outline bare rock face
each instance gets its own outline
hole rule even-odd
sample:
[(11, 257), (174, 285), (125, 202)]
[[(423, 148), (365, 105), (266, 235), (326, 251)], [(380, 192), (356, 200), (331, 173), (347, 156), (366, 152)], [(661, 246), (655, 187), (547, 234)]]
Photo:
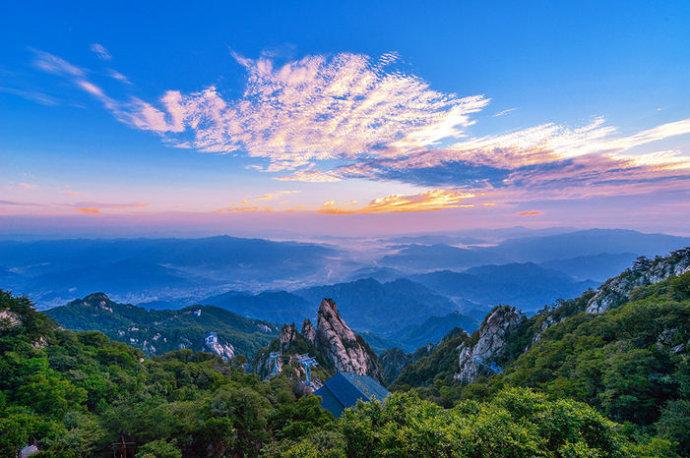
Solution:
[(353, 372), (360, 375), (369, 375), (380, 380), (382, 379), (381, 368), (375, 355), (363, 339), (355, 334), (343, 320), (338, 313), (335, 302), (329, 299), (324, 299), (319, 306), (317, 324), (316, 338), (317, 344), (327, 359), (333, 363), (337, 371), (344, 372)]
[(89, 306), (96, 308), (99, 308), (107, 312), (113, 313), (112, 307), (110, 306), (111, 302), (109, 298), (106, 294), (102, 293), (94, 293), (85, 297), (82, 301), (83, 304)]
[(297, 336), (297, 332), (296, 328), (294, 324), (287, 324), (283, 326), (278, 338), (280, 342), (282, 351), (289, 347), (290, 344), (296, 340)]
[(502, 306), (494, 309), (480, 327), (478, 341), (473, 345), (463, 343), (457, 347), (459, 371), (454, 375), (454, 379), (463, 383), (471, 383), (481, 375), (500, 373), (502, 369), (496, 362), (505, 352), (508, 336), (517, 329), (520, 324), (526, 317), (514, 307)]
[(621, 274), (608, 280), (597, 291), (594, 297), (588, 302), (586, 312), (593, 314), (602, 313), (627, 301), (632, 290), (637, 287), (653, 284), (672, 276), (680, 275), (690, 270), (690, 247), (672, 252), (669, 256), (650, 259), (643, 257), (639, 258), (632, 267), (627, 269)]
[(305, 319), (302, 325), (302, 330), (301, 332), (304, 338), (312, 344), (314, 344), (316, 340), (316, 331), (313, 326), (309, 319)]
[[(317, 358), (319, 368), (328, 371), (353, 372), (361, 375), (366, 374), (382, 381), (382, 371), (378, 358), (362, 338), (355, 334), (339, 315), (335, 303), (329, 299), (324, 299), (319, 306), (316, 328), (310, 320), (305, 320), (299, 333), (293, 323), (284, 325), (278, 337), (268, 348), (264, 349), (255, 362), (255, 370), (262, 379), (267, 379), (283, 373), (303, 385), (306, 372), (300, 361), (301, 357), (308, 356)], [(321, 383), (316, 375), (312, 373), (312, 386), (295, 389), (295, 392), (304, 394), (307, 389), (316, 389)]]
[(212, 332), (206, 336), (205, 341), (205, 347), (213, 353), (221, 357), (223, 360), (228, 361), (233, 358), (235, 354), (235, 350), (233, 346), (229, 343), (224, 344), (220, 342), (216, 333)]
[(21, 320), (19, 316), (13, 312), (9, 310), (0, 310), (0, 330), (6, 330), (12, 328), (21, 324)]

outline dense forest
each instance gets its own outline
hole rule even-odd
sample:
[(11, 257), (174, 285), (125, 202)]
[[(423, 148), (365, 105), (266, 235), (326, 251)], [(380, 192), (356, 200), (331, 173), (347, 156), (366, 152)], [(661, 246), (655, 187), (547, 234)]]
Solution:
[[(0, 293), (0, 454), (11, 457), (21, 447), (35, 443), (43, 456), (112, 456), (113, 444), (123, 440), (142, 457), (261, 456), (504, 456), (519, 457), (544, 456), (565, 457), (680, 456), (688, 454), (688, 394), (690, 378), (686, 353), (677, 346), (686, 342), (690, 309), (690, 274), (637, 290), (631, 302), (599, 316), (574, 313), (548, 330), (537, 344), (508, 364), (505, 373), (464, 386), (437, 374), (432, 383), (415, 388), (403, 386), (383, 403), (360, 404), (337, 420), (320, 407), (317, 396), (296, 397), (286, 376), (264, 381), (240, 368), (241, 360), (225, 362), (212, 354), (181, 350), (147, 360), (142, 352), (96, 332), (73, 332), (59, 328), (50, 318), (35, 311), (27, 299)], [(429, 359), (458, 335), (451, 335), (429, 355), (417, 361), (433, 369)], [(674, 329), (661, 344), (656, 336), (665, 329)], [(520, 339), (537, 323), (528, 319)], [(434, 360), (440, 367), (450, 362)]]

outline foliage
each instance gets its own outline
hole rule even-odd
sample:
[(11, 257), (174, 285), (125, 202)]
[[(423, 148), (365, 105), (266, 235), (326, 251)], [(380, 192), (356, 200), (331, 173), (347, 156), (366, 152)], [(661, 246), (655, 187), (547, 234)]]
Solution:
[[(676, 456), (669, 442), (659, 439), (636, 442), (625, 434), (621, 426), (607, 419), (586, 404), (570, 400), (548, 400), (546, 396), (527, 389), (512, 388), (501, 391), (492, 399), (481, 402), (468, 400), (462, 401), (451, 409), (445, 409), (412, 393), (395, 393), (384, 402), (360, 403), (356, 409), (347, 410), (328, 439), (328, 456), (367, 457), (372, 456), (467, 457), (523, 457), (546, 456), (577, 457), (610, 457), (639, 456), (643, 452), (653, 456)], [(323, 435), (311, 435), (283, 450), (283, 456), (320, 456), (325, 449)]]
[(238, 354), (252, 356), (271, 341), (277, 332), (275, 325), (262, 321), (250, 319), (220, 308), (211, 306), (198, 306), (188, 307), (178, 310), (147, 310), (141, 307), (113, 302), (103, 293), (94, 293), (82, 299), (49, 310), (45, 313), (67, 329), (76, 330), (96, 330), (102, 332), (112, 339), (124, 342), (142, 350), (148, 355), (158, 355), (181, 348), (203, 349), (206, 337), (212, 332), (216, 333), (220, 343), (230, 343)]
[[(505, 374), (491, 381), (460, 388), (449, 379), (451, 360), (431, 358), (435, 365), (449, 369), (434, 379), (432, 366), (419, 366), (415, 375), (433, 380), (422, 395), (434, 391), (446, 407), (421, 397), (415, 389), (394, 393), (384, 402), (360, 403), (337, 420), (320, 407), (317, 396), (295, 397), (289, 379), (282, 375), (265, 382), (208, 353), (180, 350), (147, 360), (142, 352), (96, 332), (74, 332), (62, 330), (46, 316), (34, 311), (28, 300), (0, 292), (0, 377), (0, 456), (13, 456), (20, 447), (34, 442), (47, 457), (112, 456), (112, 444), (123, 438), (137, 447), (137, 456), (149, 458), (244, 456), (331, 457), (399, 456), (448, 457), (674, 457), (688, 454), (690, 372), (685, 352), (672, 353), (678, 342), (688, 340), (686, 321), (690, 311), (686, 298), (674, 296), (687, 285), (684, 281), (673, 288), (642, 294), (636, 303), (598, 317), (576, 314), (545, 333), (542, 342), (517, 360)], [(470, 336), (455, 331), (438, 346), (449, 351)], [(665, 334), (664, 344), (659, 344), (659, 334), (670, 328), (677, 331)], [(641, 425), (616, 423), (604, 415)], [(508, 383), (530, 385), (535, 388), (508, 387)]]

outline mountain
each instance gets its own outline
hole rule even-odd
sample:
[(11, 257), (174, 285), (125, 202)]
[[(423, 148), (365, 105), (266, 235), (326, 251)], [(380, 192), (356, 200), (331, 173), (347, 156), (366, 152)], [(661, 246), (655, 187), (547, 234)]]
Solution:
[[(338, 250), (323, 245), (218, 236), (194, 239), (47, 240), (30, 242), (0, 241), (0, 257), (4, 268), (16, 273), (20, 278), (13, 282), (14, 288), (35, 299), (42, 308), (58, 305), (96, 290), (107, 291), (112, 295), (133, 302), (143, 302), (207, 296), (215, 291), (240, 288), (253, 290), (271, 288), (274, 284), (307, 285), (310, 278), (325, 278), (338, 264)], [(8, 287), (9, 283), (2, 283), (0, 287)]]
[(475, 266), (510, 262), (512, 260), (493, 248), (461, 248), (444, 244), (423, 245), (419, 244), (402, 245), (397, 253), (384, 256), (380, 261), (382, 265), (398, 269), (410, 271), (423, 271), (449, 269), (460, 270)]
[[(337, 372), (351, 372), (361, 375), (368, 375), (382, 381), (383, 377), (381, 366), (377, 356), (361, 336), (355, 334), (340, 315), (335, 302), (331, 299), (323, 299), (318, 307), (316, 328), (308, 319), (303, 322), (301, 332), (298, 332), (294, 324), (286, 324), (277, 338), (257, 356), (254, 366), (257, 373), (264, 379), (273, 377), (286, 372), (293, 378), (299, 392), (310, 392), (319, 387), (322, 379), (330, 376)], [(314, 357), (318, 364), (313, 384), (309, 386), (304, 385), (305, 370), (299, 359), (304, 356)]]
[(440, 367), (437, 374), (431, 373), (429, 377), (423, 379), (406, 376), (406, 384), (415, 379), (417, 384), (430, 384), (437, 375), (447, 380), (451, 377), (466, 383), (472, 382), (482, 375), (490, 375), (484, 370), (477, 370), (477, 364), (496, 369), (493, 373), (502, 371), (502, 367), (517, 359), (534, 345), (541, 344), (543, 338), (551, 328), (581, 314), (589, 315), (600, 314), (625, 303), (633, 297), (639, 296), (638, 288), (678, 278), (690, 270), (690, 247), (670, 252), (667, 256), (652, 259), (640, 258), (629, 268), (620, 274), (608, 280), (596, 290), (588, 291), (573, 299), (564, 300), (545, 308), (527, 320), (516, 308), (507, 306), (496, 307), (485, 319), (479, 329), (471, 337), (452, 332), (452, 336), (455, 340), (455, 348), (451, 351), (455, 357), (450, 365)]
[(532, 263), (514, 263), (502, 265), (490, 265), (472, 268), (463, 272), (441, 271), (415, 275), (410, 277), (414, 281), (423, 284), (431, 289), (454, 299), (463, 299), (476, 303), (486, 305), (511, 304), (528, 311), (537, 309), (558, 299), (576, 296), (588, 289), (597, 286), (597, 283), (589, 281), (582, 282), (576, 281), (562, 273), (551, 269), (547, 269)]
[(316, 309), (312, 304), (302, 297), (285, 291), (266, 291), (256, 294), (241, 292), (231, 291), (222, 294), (208, 297), (197, 302), (219, 307), (246, 317), (280, 323), (300, 322), (309, 317), (314, 316)]
[[(445, 404), (459, 398), (489, 395), (501, 386), (523, 386), (589, 403), (613, 420), (632, 424), (669, 435), (680, 443), (685, 457), (690, 451), (690, 435), (685, 427), (690, 421), (690, 380), (688, 369), (690, 357), (690, 247), (653, 259), (641, 258), (619, 275), (610, 279), (595, 291), (590, 291), (575, 299), (560, 302), (527, 319), (512, 307), (498, 307), (472, 337), (456, 331), (448, 336), (426, 356), (404, 368), (395, 383), (397, 387), (420, 386), (427, 395)], [(439, 392), (436, 386), (456, 386)]]
[[(544, 235), (530, 235), (504, 240), (494, 246), (479, 246), (463, 248), (447, 244), (412, 244), (400, 246), (397, 253), (386, 255), (381, 259), (380, 264), (388, 267), (421, 272), (437, 270), (453, 270), (457, 271), (488, 264), (539, 263), (608, 254), (618, 255), (622, 254), (652, 256), (663, 254), (675, 249), (690, 245), (690, 238), (673, 236), (664, 234), (646, 234), (635, 231), (615, 229), (592, 229), (579, 231), (548, 233)], [(586, 270), (586, 261), (577, 268)], [(579, 277), (588, 280), (589, 276)]]
[(348, 275), (348, 281), (352, 281), (371, 278), (383, 283), (393, 281), (397, 279), (405, 277), (406, 273), (400, 270), (386, 267), (372, 266), (368, 266), (356, 270)]
[(582, 281), (587, 280), (602, 282), (622, 271), (636, 259), (638, 255), (631, 253), (624, 253), (614, 254), (602, 253), (600, 254), (563, 259), (558, 259), (540, 263), (540, 266), (565, 273), (574, 279)]
[[(29, 300), (0, 291), (0, 456), (13, 456), (29, 444), (46, 456), (112, 456), (114, 444), (121, 444), (127, 455), (179, 457), (214, 456), (458, 456), (529, 457), (533, 456), (668, 457), (688, 456), (690, 444), (688, 421), (687, 333), (689, 273), (640, 290), (644, 299), (631, 317), (628, 303), (601, 314), (585, 314), (589, 319), (555, 325), (533, 349), (551, 350), (523, 363), (519, 372), (507, 367), (505, 373), (468, 385), (437, 380), (433, 387), (412, 392), (394, 392), (383, 402), (361, 403), (337, 420), (322, 408), (318, 396), (296, 396), (287, 370), (265, 382), (243, 372), (236, 360), (224, 361), (213, 354), (180, 350), (146, 361), (141, 351), (95, 332), (74, 332), (59, 328), (48, 316), (36, 312)], [(454, 359), (455, 337), (474, 342), (460, 329), (432, 348), (426, 347), (415, 352), (422, 371), (434, 369), (432, 364)], [(358, 347), (342, 333), (324, 333), (328, 344), (339, 342), (356, 356)], [(333, 304), (325, 304), (324, 317), (330, 324), (323, 329), (340, 330)], [(305, 324), (300, 335), (302, 342), (320, 341), (313, 326)], [(281, 335), (289, 347), (301, 340), (289, 331)], [(459, 387), (466, 388), (462, 400), (446, 403)], [(443, 405), (424, 399), (432, 389)], [(602, 415), (626, 419), (625, 426)], [(650, 413), (660, 419), (644, 424)], [(574, 332), (577, 339), (560, 342)], [(590, 404), (567, 397), (568, 392)], [(401, 357), (391, 354), (391, 366)], [(509, 378), (517, 374), (528, 379)]]
[(269, 343), (277, 333), (277, 329), (273, 324), (263, 321), (252, 320), (215, 307), (203, 306), (187, 307), (179, 310), (149, 311), (140, 307), (113, 302), (104, 293), (96, 293), (44, 312), (67, 329), (100, 331), (115, 340), (122, 341), (142, 350), (149, 355), (160, 355), (169, 351), (188, 348), (200, 351), (209, 351), (228, 359), (237, 354), (253, 357), (255, 353)]
[(420, 323), (431, 316), (442, 316), (457, 310), (457, 305), (447, 298), (435, 293), (421, 284), (405, 279), (400, 279), (384, 283), (371, 279), (364, 279), (351, 282), (302, 289), (292, 292), (315, 304), (325, 297), (331, 298), (339, 304), (339, 308), (354, 329), (361, 331), (368, 331), (385, 336), (404, 327)]
[(663, 234), (646, 234), (631, 230), (613, 229), (592, 229), (575, 232), (538, 237), (529, 237), (506, 240), (497, 246), (496, 250), (505, 256), (518, 262), (545, 262), (558, 259), (565, 259), (584, 256), (592, 256), (604, 253), (612, 254), (633, 253), (639, 256), (656, 256), (690, 245), (690, 238), (674, 236)]
[(390, 339), (397, 343), (406, 351), (413, 351), (429, 343), (434, 344), (438, 343), (448, 332), (455, 328), (459, 328), (471, 333), (478, 327), (479, 322), (471, 317), (465, 315), (458, 312), (454, 312), (443, 316), (436, 316), (430, 317), (420, 324), (411, 325), (401, 329), (391, 334)]

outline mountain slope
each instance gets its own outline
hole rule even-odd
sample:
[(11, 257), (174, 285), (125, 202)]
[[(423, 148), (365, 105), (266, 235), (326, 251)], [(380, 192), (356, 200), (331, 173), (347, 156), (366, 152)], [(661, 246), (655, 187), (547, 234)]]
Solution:
[(457, 310), (457, 306), (450, 300), (433, 292), (421, 284), (405, 279), (399, 279), (391, 282), (381, 283), (371, 278), (352, 282), (308, 288), (294, 291), (294, 294), (301, 296), (310, 302), (317, 303), (324, 297), (332, 298), (338, 305), (340, 311), (354, 329), (386, 335), (407, 326), (418, 324), (433, 316), (442, 316)]
[(478, 327), (479, 323), (474, 319), (458, 312), (454, 312), (447, 315), (430, 317), (420, 324), (407, 326), (391, 334), (390, 338), (394, 341), (399, 342), (405, 351), (413, 351), (427, 344), (436, 344), (454, 328), (462, 329), (470, 334)]
[(269, 321), (276, 323), (285, 323), (300, 322), (316, 313), (316, 307), (302, 297), (285, 291), (266, 291), (256, 294), (231, 291), (200, 300), (199, 303), (211, 305), (251, 318)]
[(327, 275), (327, 267), (332, 270), (336, 264), (338, 251), (330, 247), (312, 244), (219, 236), (193, 239), (180, 239), (52, 240), (29, 242), (0, 241), (0, 258), (5, 269), (11, 269), (19, 277), (12, 280), (17, 289), (37, 300), (42, 308), (59, 305), (93, 291), (107, 291), (114, 297), (125, 297), (129, 301), (136, 302), (185, 297), (199, 297), (221, 289), (257, 289), (273, 287), (273, 283), (302, 284), (311, 277), (319, 278)]
[[(381, 381), (383, 380), (383, 373), (379, 359), (363, 338), (355, 333), (342, 318), (333, 299), (323, 299), (318, 307), (316, 328), (308, 319), (303, 322), (300, 333), (294, 324), (285, 324), (280, 335), (261, 351), (254, 362), (255, 370), (263, 379), (275, 377), (280, 374), (286, 374), (293, 379), (297, 392), (311, 392), (321, 386), (321, 381), (337, 372), (351, 372), (362, 375), (368, 375)], [(305, 386), (305, 371), (299, 360), (304, 356), (314, 357), (318, 364), (314, 372), (315, 377), (312, 386)]]
[(617, 274), (632, 264), (638, 255), (631, 253), (610, 254), (606, 253), (586, 256), (579, 256), (572, 258), (551, 260), (540, 264), (543, 267), (559, 271), (564, 273), (577, 280), (591, 280), (601, 282)]
[(434, 244), (430, 245), (414, 244), (401, 246), (397, 253), (388, 255), (382, 258), (381, 262), (384, 266), (421, 272), (436, 270), (462, 270), (472, 267), (490, 264), (524, 263), (528, 262), (539, 263), (605, 254), (629, 254), (651, 256), (663, 254), (690, 244), (690, 238), (673, 236), (662, 234), (646, 234), (635, 231), (615, 229), (593, 229), (589, 230), (572, 231), (536, 236), (527, 236), (505, 240), (495, 246), (460, 248), (446, 244)]
[(148, 311), (140, 307), (113, 302), (103, 293), (94, 293), (82, 299), (73, 301), (66, 305), (50, 309), (45, 313), (66, 328), (74, 330), (94, 330), (102, 332), (113, 339), (127, 343), (140, 349), (150, 355), (159, 355), (172, 350), (187, 348), (203, 351), (210, 351), (226, 358), (232, 358), (236, 353), (251, 357), (271, 340), (277, 332), (275, 326), (267, 322), (252, 320), (215, 307), (199, 306), (188, 307), (180, 310)]
[[(637, 261), (634, 266), (610, 280), (598, 290), (548, 308), (533, 318), (522, 320), (517, 326), (503, 327), (511, 320), (501, 319), (498, 328), (505, 332), (479, 332), (471, 336), (451, 334), (427, 356), (405, 368), (396, 381), (397, 386), (423, 386), (421, 391), (445, 404), (462, 397), (483, 397), (505, 385), (531, 387), (553, 396), (567, 396), (589, 404), (616, 421), (632, 423), (666, 435), (680, 443), (684, 455), (690, 454), (690, 430), (684, 426), (690, 423), (690, 249), (682, 249), (663, 258)], [(493, 348), (489, 359), (475, 357), (482, 339), (491, 339)], [(467, 367), (478, 362), (495, 364), (495, 370), (468, 372)], [(449, 387), (439, 390), (444, 384)]]
[(558, 299), (576, 296), (598, 284), (591, 282), (579, 282), (558, 271), (541, 267), (533, 263), (514, 263), (502, 265), (490, 265), (471, 268), (464, 272), (440, 271), (410, 276), (411, 279), (452, 298), (460, 298), (484, 305), (491, 306), (501, 304), (511, 304), (528, 311), (538, 309)]

